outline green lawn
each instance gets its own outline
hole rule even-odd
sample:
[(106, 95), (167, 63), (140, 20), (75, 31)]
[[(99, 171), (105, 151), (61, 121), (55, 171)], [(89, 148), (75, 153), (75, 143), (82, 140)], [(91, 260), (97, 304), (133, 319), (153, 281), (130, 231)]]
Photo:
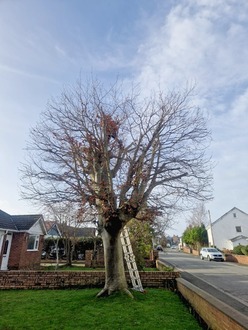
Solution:
[[(82, 266), (78, 265), (80, 266), (75, 265), (71, 266), (61, 265), (57, 268), (56, 269), (56, 265), (46, 265), (48, 266), (43, 266), (42, 265), (41, 270), (48, 271), (86, 271), (105, 271), (105, 268), (89, 268)], [(158, 271), (158, 269), (156, 268), (144, 268), (143, 271)], [(163, 271), (173, 271), (173, 269), (168, 267), (164, 267)]]
[(99, 290), (97, 289), (85, 289), (83, 290), (10, 290), (0, 292), (0, 330), (7, 330), (13, 329), (38, 330), (61, 330), (65, 329), (96, 330), (138, 329), (147, 330), (197, 330), (201, 328), (175, 293), (161, 289), (149, 289), (144, 293), (134, 292), (134, 300), (125, 295), (118, 294), (107, 298), (96, 298), (95, 296)]

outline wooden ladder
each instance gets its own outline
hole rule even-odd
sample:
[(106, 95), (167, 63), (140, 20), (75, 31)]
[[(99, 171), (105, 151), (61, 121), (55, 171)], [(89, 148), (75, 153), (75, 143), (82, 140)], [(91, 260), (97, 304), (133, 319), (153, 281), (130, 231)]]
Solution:
[(136, 261), (135, 260), (135, 256), (133, 252), (128, 230), (126, 226), (125, 226), (122, 231), (120, 236), (125, 259), (126, 261), (129, 272), (133, 287), (133, 289), (137, 291), (144, 292), (144, 291), (139, 274), (137, 267)]

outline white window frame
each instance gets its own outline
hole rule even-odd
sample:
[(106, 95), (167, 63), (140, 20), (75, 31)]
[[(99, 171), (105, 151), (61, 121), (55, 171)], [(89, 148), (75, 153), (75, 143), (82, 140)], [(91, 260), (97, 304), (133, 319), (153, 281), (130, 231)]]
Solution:
[[(34, 235), (30, 234), (28, 237), (27, 244), (27, 251), (38, 251), (39, 245), (39, 235)], [(29, 248), (30, 239), (33, 238), (34, 238), (33, 245), (33, 247), (31, 248)]]

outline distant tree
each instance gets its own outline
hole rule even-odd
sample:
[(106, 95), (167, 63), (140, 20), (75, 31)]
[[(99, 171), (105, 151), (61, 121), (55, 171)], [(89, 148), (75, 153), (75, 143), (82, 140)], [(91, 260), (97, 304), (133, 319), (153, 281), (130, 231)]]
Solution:
[(153, 232), (154, 241), (158, 244), (162, 245), (162, 246), (166, 246), (165, 240), (166, 241), (165, 233), (167, 229), (171, 226), (172, 222), (172, 214), (168, 213), (161, 216), (156, 217), (152, 223), (151, 224)]
[(165, 234), (164, 234), (160, 236), (159, 241), (159, 245), (160, 245), (164, 248), (166, 248), (168, 243), (169, 245), (170, 243), (168, 239)]
[(202, 224), (206, 225), (208, 222), (208, 217), (207, 210), (206, 210), (204, 202), (199, 202), (193, 207), (192, 211), (187, 220), (187, 223), (192, 226), (201, 226)]
[(23, 174), (23, 197), (42, 203), (51, 204), (65, 201), (78, 204), (79, 212), (84, 213), (90, 209), (98, 216), (98, 228), (103, 240), (105, 261), (105, 285), (99, 296), (108, 295), (115, 291), (128, 291), (124, 268), (120, 234), (124, 226), (132, 219), (143, 221), (158, 213), (184, 205), (195, 199), (204, 200), (211, 198), (211, 180), (210, 163), (205, 154), (210, 135), (202, 112), (190, 104), (190, 92), (164, 94), (163, 92), (154, 93), (143, 101), (133, 89), (129, 94), (123, 94), (123, 86), (117, 83), (108, 88), (94, 79), (84, 85), (80, 82), (76, 87), (63, 92), (59, 98), (50, 102), (39, 123), (31, 131), (30, 142), (27, 147), (29, 158), (22, 168)]
[(55, 240), (56, 254), (57, 265), (59, 261), (59, 254), (58, 256), (59, 251), (58, 246), (59, 240), (62, 240), (65, 251), (66, 258), (66, 262), (67, 266), (72, 266), (73, 255), (75, 251), (75, 247), (80, 238), (77, 233), (80, 227), (81, 228), (88, 222), (93, 219), (84, 214), (78, 213), (78, 209), (75, 208), (75, 204), (68, 202), (60, 203), (51, 204), (46, 206), (45, 210), (49, 218), (53, 220), (59, 230), (60, 237), (59, 235)]
[(193, 225), (188, 226), (184, 232), (182, 237), (183, 241), (184, 242), (189, 245), (195, 249), (199, 249), (200, 247), (208, 244), (208, 238), (207, 231), (204, 224), (200, 224), (202, 225), (192, 226)]
[(192, 233), (191, 228), (192, 230), (192, 226), (188, 226), (183, 233), (182, 238), (184, 243), (188, 244), (186, 245), (191, 245), (193, 244)]

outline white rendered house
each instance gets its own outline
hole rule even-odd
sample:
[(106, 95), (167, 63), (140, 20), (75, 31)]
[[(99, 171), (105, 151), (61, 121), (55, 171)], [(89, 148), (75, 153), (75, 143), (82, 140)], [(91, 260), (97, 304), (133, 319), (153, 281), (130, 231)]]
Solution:
[(248, 214), (235, 207), (229, 211), (222, 216), (207, 227), (208, 237), (210, 247), (211, 246), (215, 246), (220, 249), (224, 249), (233, 250), (234, 247), (238, 245), (248, 245)]

